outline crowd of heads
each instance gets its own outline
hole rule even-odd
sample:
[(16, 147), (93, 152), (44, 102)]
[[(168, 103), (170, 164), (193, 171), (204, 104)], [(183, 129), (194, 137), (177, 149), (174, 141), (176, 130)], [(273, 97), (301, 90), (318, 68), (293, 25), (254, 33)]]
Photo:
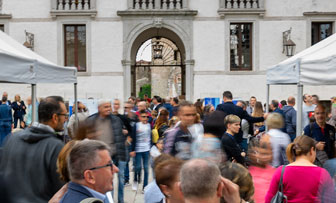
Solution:
[[(192, 142), (210, 137), (220, 141), (224, 133), (232, 135), (238, 134), (241, 130), (243, 120), (240, 116), (219, 111), (211, 104), (203, 105), (205, 101), (199, 100), (194, 103), (176, 98), (168, 98), (164, 99), (155, 95), (151, 100), (146, 94), (143, 99), (132, 97), (122, 104), (118, 98), (112, 101), (106, 100), (100, 100), (98, 104), (98, 114), (101, 119), (108, 118), (112, 115), (119, 115), (120, 106), (124, 107), (124, 116), (128, 119), (132, 119), (136, 122), (149, 123), (152, 129), (158, 129), (160, 135), (154, 144), (161, 154), (153, 159), (153, 167), (156, 183), (168, 203), (197, 202), (201, 200), (205, 202), (229, 202), (238, 195), (240, 201), (252, 202), (255, 190), (254, 183), (248, 167), (253, 166), (265, 169), (271, 164), (274, 158), (274, 144), (271, 140), (272, 136), (266, 132), (261, 136), (255, 136), (253, 127), (264, 125), (269, 130), (281, 130), (286, 126), (285, 117), (277, 110), (285, 106), (295, 106), (295, 98), (291, 96), (285, 101), (271, 100), (270, 107), (272, 113), (266, 114), (261, 102), (252, 96), (249, 101), (238, 100), (236, 105), (246, 112), (250, 106), (253, 110), (250, 116), (257, 117), (267, 117), (265, 122), (257, 122), (261, 125), (252, 125), (252, 134), (248, 139), (248, 148), (242, 152), (248, 155), (243, 157), (247, 164), (241, 164), (225, 159), (215, 163), (212, 159), (193, 157), (186, 161), (163, 152), (167, 141), (167, 132), (171, 132), (178, 127), (183, 131), (188, 132), (195, 125), (202, 125), (202, 133), (191, 138)], [(113, 175), (119, 170), (114, 164), (111, 158), (113, 151), (109, 145), (99, 138), (102, 130), (97, 127), (95, 122), (90, 122), (86, 119), (78, 123), (71, 141), (67, 142), (60, 152), (57, 161), (57, 171), (64, 182), (71, 181), (91, 188), (103, 194), (113, 189)], [(53, 128), (57, 132), (64, 131), (64, 124), (68, 118), (68, 111), (62, 97), (56, 96), (51, 96), (40, 100), (38, 108), (38, 121)], [(285, 154), (290, 164), (303, 157), (313, 163), (316, 157), (316, 140), (306, 135), (297, 137), (286, 146)], [(327, 116), (327, 108), (318, 102), (319, 98), (315, 95), (304, 94), (303, 101), (308, 104), (316, 104), (314, 111), (314, 122), (325, 125)], [(223, 96), (223, 102), (232, 102), (233, 96), (230, 91), (224, 91)], [(87, 112), (85, 105), (77, 102), (78, 112)], [(2, 103), (7, 101), (7, 93), (3, 94)], [(20, 96), (16, 95), (14, 101), (20, 102)], [(228, 195), (230, 186), (234, 193)], [(159, 131), (162, 126), (166, 126), (163, 132)], [(131, 133), (126, 131), (125, 136)]]

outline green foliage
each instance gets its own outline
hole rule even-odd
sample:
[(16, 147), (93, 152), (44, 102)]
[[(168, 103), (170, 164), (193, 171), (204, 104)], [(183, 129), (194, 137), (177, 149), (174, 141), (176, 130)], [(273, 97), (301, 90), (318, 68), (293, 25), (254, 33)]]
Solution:
[(140, 88), (139, 97), (143, 99), (144, 95), (147, 94), (150, 99), (151, 97), (151, 84), (146, 84), (144, 85)]

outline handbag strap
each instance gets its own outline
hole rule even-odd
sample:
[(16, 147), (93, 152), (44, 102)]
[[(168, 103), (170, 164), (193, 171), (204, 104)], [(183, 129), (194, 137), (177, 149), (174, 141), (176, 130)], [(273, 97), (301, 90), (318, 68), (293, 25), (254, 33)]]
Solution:
[(284, 165), (283, 164), (281, 175), (280, 181), (278, 187), (278, 191), (279, 189), (282, 194), (283, 192), (283, 177), (284, 171), (286, 166)]

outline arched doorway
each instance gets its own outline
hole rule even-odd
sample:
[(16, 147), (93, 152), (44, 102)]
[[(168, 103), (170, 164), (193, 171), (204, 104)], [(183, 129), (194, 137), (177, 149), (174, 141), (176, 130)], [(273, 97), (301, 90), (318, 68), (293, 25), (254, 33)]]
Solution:
[(164, 98), (167, 97), (179, 97), (185, 98), (186, 92), (186, 86), (185, 50), (184, 46), (180, 38), (173, 32), (165, 28), (151, 28), (146, 30), (139, 35), (134, 42), (131, 51), (131, 59), (132, 63), (131, 70), (131, 96), (142, 97), (144, 93), (150, 96), (158, 95)]

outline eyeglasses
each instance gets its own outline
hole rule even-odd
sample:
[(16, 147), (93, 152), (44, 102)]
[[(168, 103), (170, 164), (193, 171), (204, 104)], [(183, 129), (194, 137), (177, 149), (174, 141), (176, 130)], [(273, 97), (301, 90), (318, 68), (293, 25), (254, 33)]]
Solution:
[(65, 118), (69, 117), (69, 114), (67, 113), (63, 114), (59, 113), (56, 115), (61, 115), (67, 117)]
[(94, 167), (87, 170), (94, 170), (103, 168), (108, 167), (110, 167), (113, 172), (113, 162), (111, 161), (110, 163), (102, 166)]
[(150, 116), (140, 116), (143, 118), (148, 118)]

